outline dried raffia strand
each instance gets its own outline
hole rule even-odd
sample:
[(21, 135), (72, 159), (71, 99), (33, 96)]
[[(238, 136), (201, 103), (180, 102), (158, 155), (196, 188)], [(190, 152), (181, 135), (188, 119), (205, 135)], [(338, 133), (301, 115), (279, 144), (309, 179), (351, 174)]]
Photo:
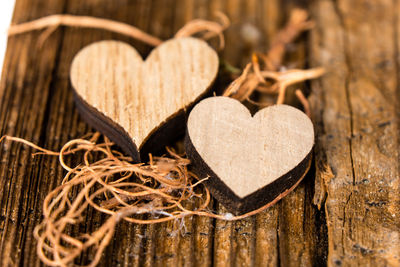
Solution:
[[(61, 152), (57, 152), (42, 148), (38, 146), (31, 142), (21, 138), (4, 135), (0, 139), (0, 143), (5, 140), (10, 141), (12, 141), (24, 144), (29, 146), (41, 152), (34, 153), (33, 156), (41, 154), (44, 154), (52, 156), (59, 156)], [(67, 155), (72, 154), (76, 152), (82, 148), (79, 145), (78, 148), (72, 149), (73, 150), (68, 150), (63, 152), (63, 155)], [(88, 140), (79, 139), (75, 139), (74, 142), (76, 143), (80, 141), (87, 145), (88, 144), (93, 144), (92, 141)], [(97, 132), (96, 135), (98, 134)]]
[(314, 69), (302, 70), (297, 70), (295, 69), (281, 72), (265, 71), (261, 71), (261, 75), (265, 78), (275, 80), (279, 89), (278, 94), (277, 104), (284, 104), (284, 98), (287, 86), (293, 85), (311, 79), (315, 79), (323, 75), (325, 72), (324, 68), (312, 68)]
[[(230, 96), (242, 102), (243, 101), (247, 99), (249, 99), (250, 95), (262, 84), (266, 84), (266, 82), (264, 78), (260, 75), (260, 67), (258, 63), (258, 58), (255, 53), (253, 53), (252, 58), (252, 62), (245, 67), (249, 67), (247, 71), (245, 73), (245, 70), (241, 76), (242, 81), (240, 87), (236, 90), (235, 94)], [(251, 69), (249, 68), (252, 67)]]
[[(292, 42), (304, 31), (308, 30), (314, 26), (314, 22), (308, 20), (308, 12), (302, 9), (293, 9), (288, 22), (284, 28), (280, 30), (273, 40), (270, 48), (266, 54), (258, 53), (252, 55), (252, 62), (248, 64), (242, 74), (234, 80), (224, 93), (225, 96), (229, 96), (242, 101), (246, 101), (260, 107), (264, 107), (269, 104), (263, 103), (259, 103), (250, 99), (251, 94), (255, 91), (265, 94), (277, 95), (276, 104), (282, 104), (285, 100), (285, 95), (287, 87), (311, 79), (317, 78), (324, 74), (324, 68), (319, 68), (304, 70), (299, 70), (277, 71), (281, 68), (282, 61), (287, 45)], [(259, 61), (259, 57), (262, 61), (264, 69), (262, 71)]]
[(303, 106), (305, 114), (309, 117), (311, 117), (311, 112), (309, 103), (307, 99), (299, 88), (295, 92), (296, 95), (299, 100)]
[(194, 35), (198, 33), (205, 32), (203, 36), (204, 39), (207, 40), (215, 36), (218, 36), (220, 44), (220, 49), (223, 49), (225, 45), (224, 40), (223, 31), (229, 27), (230, 22), (227, 16), (221, 12), (217, 12), (217, 17), (220, 17), (221, 23), (199, 19), (192, 20), (185, 25), (175, 34), (175, 38), (190, 36)]
[[(8, 33), (9, 36), (20, 34), (36, 30), (46, 29), (39, 38), (38, 42), (39, 48), (43, 43), (59, 26), (82, 27), (102, 29), (122, 34), (129, 37), (139, 40), (149, 45), (154, 46), (160, 45), (163, 41), (158, 38), (147, 33), (135, 27), (128, 24), (111, 20), (86, 16), (78, 16), (62, 14), (58, 14), (40, 18), (32, 21), (10, 26)], [(224, 40), (223, 31), (229, 26), (230, 22), (226, 15), (219, 11), (216, 15), (221, 21), (221, 23), (210, 21), (197, 19), (189, 22), (178, 31), (175, 36), (175, 38), (189, 36), (202, 32), (204, 33), (203, 39), (207, 40), (215, 36), (218, 36), (220, 43), (220, 48), (224, 48)]]
[(230, 84), (225, 91), (224, 90), (223, 96), (227, 96), (231, 97), (235, 95), (238, 91), (246, 79), (250, 70), (251, 66), (252, 67), (251, 63), (248, 63), (244, 69), (241, 75), (236, 79), (230, 83)]
[(107, 30), (118, 33), (143, 41), (143, 42), (153, 46), (157, 46), (162, 43), (162, 40), (148, 34), (133, 26), (127, 24), (106, 19), (84, 16), (79, 16), (60, 14), (56, 14), (41, 18), (32, 21), (10, 26), (8, 33), (9, 36), (15, 35), (31, 31), (38, 30), (45, 28), (49, 28), (51, 33), (59, 26), (82, 27), (94, 28)]
[[(95, 250), (95, 257), (89, 266), (95, 266), (100, 259), (101, 254), (112, 238), (116, 224), (122, 220), (139, 224), (151, 224), (180, 219), (189, 216), (195, 215), (230, 221), (242, 219), (261, 212), (279, 200), (279, 198), (260, 209), (238, 216), (230, 214), (216, 214), (207, 210), (211, 197), (209, 192), (201, 183), (209, 177), (200, 180), (186, 169), (190, 161), (169, 150), (171, 158), (163, 157), (153, 158), (151, 164), (132, 164), (118, 152), (111, 149), (112, 143), (106, 139), (105, 143), (95, 144), (91, 141), (99, 137), (88, 140), (78, 139), (70, 141), (58, 152), (43, 149), (23, 139), (5, 136), (0, 139), (22, 143), (51, 156), (58, 156), (64, 168), (68, 171), (62, 184), (50, 192), (44, 200), (43, 211), (44, 218), (42, 223), (35, 228), (34, 234), (38, 242), (37, 252), (43, 262), (51, 266), (65, 266), (73, 264), (75, 258), (79, 256), (82, 252), (91, 248)], [(89, 206), (101, 212), (110, 216), (102, 226), (92, 233), (86, 233), (76, 237), (69, 234), (67, 230), (68, 226), (78, 224)], [(84, 152), (84, 158), (95, 152), (99, 152), (104, 155), (101, 159), (92, 163), (86, 161), (83, 165), (73, 168), (66, 165), (64, 157), (72, 152)], [(194, 198), (199, 198), (203, 202), (194, 209), (185, 208), (187, 202)], [(134, 216), (142, 214), (149, 214), (148, 219), (141, 219)], [(106, 196), (112, 196), (113, 205), (106, 205), (110, 200)], [(201, 193), (197, 194), (193, 191), (201, 186)]]
[[(251, 93), (255, 90), (264, 93), (269, 93), (278, 94), (277, 104), (283, 104), (286, 90), (287, 87), (311, 79), (315, 79), (323, 75), (325, 72), (324, 68), (315, 68), (306, 70), (294, 69), (280, 72), (274, 71), (261, 71), (258, 64), (253, 59), (253, 62), (248, 64), (240, 76), (231, 83), (225, 91), (223, 95), (235, 98), (241, 101), (248, 100)], [(260, 86), (260, 84), (266, 85), (265, 79), (273, 81), (270, 85), (264, 86)]]

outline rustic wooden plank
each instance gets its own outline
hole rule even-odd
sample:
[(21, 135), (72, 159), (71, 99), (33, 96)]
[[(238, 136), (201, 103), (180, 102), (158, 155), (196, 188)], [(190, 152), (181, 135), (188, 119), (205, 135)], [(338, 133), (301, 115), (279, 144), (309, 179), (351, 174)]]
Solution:
[(316, 161), (320, 165), (327, 164), (332, 169), (333, 177), (318, 170), (316, 183), (322, 185), (318, 190), (319, 196), (315, 199), (318, 204), (325, 204), (329, 239), (328, 265), (333, 266), (398, 266), (400, 262), (399, 221), (399, 134), (398, 130), (399, 116), (399, 21), (398, 12), (400, 6), (398, 1), (339, 1), (321, 0), (316, 2), (312, 9), (318, 26), (313, 32), (311, 43), (312, 65), (325, 65), (329, 72), (322, 80), (313, 83), (313, 98), (314, 114), (320, 134), (318, 146), (326, 152), (326, 157), (320, 153)]
[[(261, 51), (266, 50), (265, 43), (272, 37), (269, 35), (264, 35), (264, 25), (277, 25), (276, 21), (274, 21), (275, 15), (271, 17), (267, 15), (272, 11), (268, 8), (279, 1), (239, 1), (227, 1), (225, 4), (225, 12), (232, 21), (232, 25), (226, 32), (226, 43), (228, 44), (224, 51), (223, 59), (235, 66), (243, 66), (249, 62), (252, 50), (258, 49)], [(214, 264), (217, 266), (247, 265), (252, 264), (255, 257), (256, 245), (261, 243), (256, 243), (255, 218), (249, 218), (238, 222), (230, 222), (216, 221), (214, 243)], [(264, 246), (257, 250), (262, 250), (264, 255), (273, 257), (273, 253), (264, 249), (268, 248)], [(250, 35), (250, 41), (247, 35), (248, 28), (260, 36), (256, 38)], [(217, 209), (219, 213), (226, 213), (227, 211), (219, 205)], [(276, 247), (272, 243), (271, 247)], [(273, 32), (266, 32), (267, 34)]]
[[(122, 1), (116, 4), (106, 1), (100, 2), (96, 1), (88, 2), (84, 5), (78, 1), (70, 1), (67, 9), (67, 13), (81, 15), (90, 15), (98, 17), (103, 17), (125, 22), (139, 27), (145, 30), (149, 28), (150, 9), (151, 5), (145, 1), (138, 2)], [(142, 247), (148, 238), (151, 238), (153, 233), (147, 234), (145, 226), (133, 225), (125, 222), (118, 226), (117, 231), (121, 232), (121, 235), (116, 235), (111, 243), (105, 252), (105, 256), (100, 265), (105, 266), (124, 265), (139, 264), (143, 251)], [(86, 45), (95, 41), (107, 39), (113, 39), (122, 40), (131, 44), (137, 48), (141, 53), (146, 54), (150, 49), (139, 42), (119, 35), (103, 31), (95, 31), (88, 29), (66, 29), (66, 33), (64, 39), (64, 45), (71, 48), (65, 50), (63, 67), (60, 67), (60, 77), (68, 77), (70, 64), (77, 51)], [(93, 231), (100, 223), (104, 222), (104, 217), (100, 216), (97, 212), (87, 215), (87, 223), (89, 230)], [(86, 253), (81, 259), (81, 263), (85, 263), (93, 257), (93, 253)], [(134, 9), (142, 14), (141, 16), (132, 16), (131, 11)], [(67, 85), (66, 90), (70, 91), (71, 88)]]
[[(312, 33), (311, 52), (312, 66), (326, 65), (331, 72), (320, 81), (313, 83), (313, 113), (319, 138), (317, 146), (317, 203), (323, 207), (320, 212), (311, 204), (313, 177), (312, 172), (296, 190), (276, 206), (254, 217), (238, 222), (230, 223), (203, 218), (185, 218), (186, 229), (175, 234), (179, 226), (172, 223), (144, 226), (121, 223), (117, 229), (118, 233), (104, 254), (101, 266), (202, 265), (248, 265), (257, 264), (291, 266), (324, 265), (326, 252), (325, 235), (329, 235), (329, 265), (399, 265), (399, 244), (398, 239), (399, 189), (398, 174), (399, 70), (400, 28), (398, 15), (395, 11), (400, 9), (399, 1), (340, 1), (320, 0), (312, 2), (311, 7), (318, 26)], [(128, 38), (99, 30), (65, 28), (56, 31), (46, 42), (42, 50), (36, 48), (37, 32), (11, 38), (0, 91), (0, 133), (20, 136), (51, 149), (57, 149), (69, 139), (79, 137), (90, 130), (78, 115), (73, 105), (68, 77), (70, 62), (79, 49), (91, 42), (104, 39), (116, 39), (131, 42), (144, 56), (150, 51), (149, 47)], [(253, 49), (265, 51), (272, 36), (282, 24), (294, 3), (301, 4), (307, 1), (247, 1), (241, 0), (219, 1), (128, 1), (112, 2), (103, 0), (56, 2), (18, 0), (13, 21), (20, 22), (49, 14), (66, 12), (71, 14), (90, 15), (127, 22), (164, 39), (168, 38), (187, 21), (195, 17), (212, 18), (213, 11), (222, 10), (231, 17), (233, 24), (226, 34), (227, 48), (221, 55), (234, 66), (245, 66)], [(40, 156), (31, 160), (31, 150), (17, 144), (0, 145), (0, 191), (1, 211), (0, 224), (1, 234), (0, 253), (1, 265), (40, 265), (35, 250), (36, 243), (31, 233), (41, 218), (41, 205), (46, 194), (60, 182), (63, 172), (55, 159)], [(297, 53), (291, 54), (286, 65), (304, 67), (307, 44), (304, 39), (295, 45)], [(260, 40), (249, 44), (240, 32), (244, 25), (251, 25), (261, 32)], [(96, 212), (88, 212), (85, 228), (94, 229), (105, 219)], [(320, 171), (325, 162), (333, 169), (334, 177), (330, 179)], [(94, 254), (86, 252), (79, 260), (85, 264)], [(217, 204), (218, 212), (227, 212)], [(325, 212), (327, 217), (328, 233), (325, 227)]]
[[(279, 225), (279, 214), (280, 209), (279, 207), (279, 203), (267, 210), (255, 216), (254, 227), (255, 227), (254, 240), (254, 263), (258, 266), (264, 265), (265, 266), (280, 266), (279, 235), (278, 229)], [(255, 48), (265, 53), (267, 52), (273, 38), (282, 25), (285, 14), (283, 14), (280, 1), (270, 1), (266, 0), (261, 2), (262, 9), (257, 20), (262, 33), (263, 39), (259, 45)]]
[[(57, 33), (51, 37), (41, 50), (37, 49), (36, 42), (38, 33), (31, 33), (26, 35), (10, 38), (7, 50), (0, 93), (1, 98), (0, 111), (0, 135), (7, 134), (22, 137), (42, 145), (47, 122), (47, 102), (51, 95), (52, 72), (57, 65), (58, 50), (61, 34)], [(41, 182), (38, 178), (41, 165), (41, 156), (34, 159), (30, 155), (32, 151), (18, 144), (9, 144), (0, 147), (0, 177), (1, 221), (0, 266), (26, 265), (27, 260), (38, 263), (37, 257), (29, 259), (30, 252), (34, 250), (28, 245), (33, 238), (32, 233), (35, 224), (35, 214), (40, 213), (37, 204), (36, 199), (43, 192), (47, 192), (52, 184), (51, 180), (46, 181), (42, 191), (36, 190)], [(14, 23), (22, 22), (55, 13), (62, 13), (64, 1), (49, 3), (42, 1), (17, 1), (13, 19)], [(35, 53), (31, 52), (36, 49)]]
[[(314, 186), (314, 172), (312, 167), (310, 171), (298, 188), (285, 198), (281, 202), (279, 209), (278, 227), (279, 249), (279, 261), (281, 266), (322, 266), (326, 264), (327, 246), (326, 241), (326, 229), (323, 211), (318, 211), (311, 201), (314, 193), (312, 189)], [(285, 64), (289, 68), (307, 68), (307, 38), (303, 36), (293, 44), (293, 47), (288, 47), (288, 53)], [(285, 6), (284, 11), (288, 16), (291, 9), (298, 7), (308, 8), (311, 4), (304, 1), (288, 1)], [(292, 104), (301, 108), (301, 107), (293, 91), (300, 87), (296, 85), (288, 88), (287, 93), (287, 102)], [(300, 89), (307, 94), (309, 89), (303, 84)]]
[[(152, 262), (153, 266), (177, 266), (178, 262), (178, 247), (181, 237), (178, 229), (178, 225), (172, 221), (164, 224), (157, 224), (154, 229), (155, 233), (153, 234), (154, 242), (154, 248), (146, 253), (146, 257), (149, 257), (148, 262)], [(182, 2), (166, 1), (158, 1), (157, 3), (153, 3), (152, 10), (153, 17), (150, 24), (157, 27), (155, 32), (156, 36), (164, 36), (164, 39), (171, 38), (175, 33), (177, 29), (182, 27), (175, 24), (176, 17), (175, 15), (178, 10), (183, 13), (191, 14), (192, 10), (185, 11), (181, 9), (182, 5)], [(191, 249), (191, 246), (185, 250), (186, 254)]]
[[(49, 120), (46, 139), (44, 146), (57, 149), (69, 139), (78, 137), (88, 130), (85, 124), (79, 119), (72, 101), (71, 89), (69, 85), (69, 66), (74, 55), (84, 46), (91, 42), (103, 39), (127, 39), (120, 36), (114, 36), (110, 33), (102, 31), (94, 31), (86, 29), (66, 29), (62, 45), (61, 47), (67, 47), (67, 49), (60, 49), (63, 51), (59, 57), (57, 69), (54, 74), (53, 95), (49, 105)], [(67, 8), (67, 13), (74, 14), (99, 16), (100, 17), (108, 17), (112, 19), (125, 21), (135, 25), (135, 21), (128, 21), (128, 18), (133, 19), (126, 9), (125, 2), (118, 5), (108, 5), (104, 3), (101, 8), (91, 8), (97, 4), (95, 2), (83, 4), (76, 1), (75, 2), (69, 1)], [(121, 249), (119, 241), (123, 238), (116, 238), (105, 253), (111, 256), (104, 258), (104, 264), (109, 266), (111, 264), (126, 260), (122, 255), (130, 251)], [(43, 167), (43, 174), (38, 178), (48, 184), (47, 177), (56, 178), (54, 182), (49, 189), (45, 189), (43, 195), (58, 184), (63, 172), (54, 166), (59, 166), (56, 160), (51, 162), (51, 168)], [(98, 226), (104, 219), (97, 213), (88, 214), (87, 224), (89, 230)], [(131, 233), (128, 237), (135, 237), (135, 231), (129, 231), (138, 229), (131, 225), (125, 226), (125, 230), (122, 226), (121, 232), (127, 231)], [(85, 263), (92, 257), (92, 253), (85, 253), (81, 259), (81, 263)], [(33, 255), (32, 257), (37, 260), (35, 249), (34, 248), (37, 242), (33, 241), (30, 250)], [(52, 168), (58, 170), (58, 172), (48, 173)], [(36, 203), (41, 206), (43, 198)], [(37, 217), (40, 219), (41, 210), (38, 209), (39, 216)], [(130, 264), (129, 260), (124, 262)], [(111, 17), (107, 15), (112, 13)]]
[[(286, 210), (281, 210), (280, 204), (256, 216), (258, 221), (253, 222), (251, 218), (241, 222), (229, 223), (216, 221), (214, 252), (214, 263), (217, 265), (255, 263), (266, 263), (270, 266), (278, 265), (280, 262), (291, 263), (296, 267), (296, 263), (306, 263), (323, 264), (325, 252), (323, 242), (317, 243), (313, 241), (316, 233), (322, 232), (323, 224), (317, 222), (321, 212), (316, 211), (308, 201), (313, 192), (303, 190), (306, 185), (302, 184), (293, 193), (295, 198), (287, 201)], [(257, 5), (255, 9), (260, 12), (254, 24), (256, 28), (266, 32), (261, 39), (252, 49), (263, 51), (269, 49), (266, 45), (271, 38), (266, 30), (274, 34), (277, 28), (281, 27), (286, 14), (294, 5), (276, 3), (270, 1)], [(234, 44), (238, 52), (227, 53), (223, 56), (231, 63), (242, 66), (247, 63), (250, 55), (241, 45), (242, 41)], [(300, 67), (304, 64), (305, 50), (300, 48), (300, 54), (293, 56), (294, 66)], [(240, 32), (240, 26), (252, 19), (240, 18), (239, 22), (233, 26), (236, 32)], [(234, 58), (238, 53), (243, 57), (239, 62), (235, 62)], [(287, 227), (279, 227), (279, 219), (284, 222)], [(304, 206), (308, 212), (305, 216), (301, 215)], [(228, 236), (232, 236), (231, 240), (225, 240)], [(276, 25), (273, 27), (265, 27), (265, 25)], [(242, 16), (245, 8), (241, 8)], [(268, 236), (267, 240), (260, 238)], [(222, 208), (219, 212), (226, 212)], [(232, 45), (228, 49), (233, 50)], [(293, 66), (293, 62), (288, 64)], [(317, 251), (318, 247), (322, 248)]]

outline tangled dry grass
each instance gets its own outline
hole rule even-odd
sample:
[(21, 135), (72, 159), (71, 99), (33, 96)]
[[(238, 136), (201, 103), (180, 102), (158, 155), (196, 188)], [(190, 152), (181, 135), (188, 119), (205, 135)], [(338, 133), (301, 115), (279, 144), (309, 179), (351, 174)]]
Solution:
[[(34, 235), (38, 241), (37, 252), (41, 260), (49, 266), (70, 266), (83, 252), (91, 249), (95, 250), (95, 256), (89, 266), (95, 266), (101, 258), (102, 253), (109, 243), (114, 234), (116, 225), (122, 220), (138, 224), (153, 224), (173, 220), (177, 222), (184, 217), (196, 215), (231, 221), (242, 219), (258, 213), (272, 205), (280, 199), (257, 210), (236, 217), (230, 213), (217, 214), (208, 208), (211, 198), (210, 193), (203, 183), (208, 177), (200, 179), (187, 168), (191, 162), (168, 147), (168, 156), (158, 157), (150, 157), (149, 164), (137, 163), (131, 163), (132, 159), (113, 149), (114, 144), (104, 137), (104, 142), (99, 142), (101, 134), (96, 132), (88, 139), (75, 139), (65, 144), (59, 152), (47, 150), (23, 139), (8, 136), (4, 136), (0, 139), (0, 143), (4, 140), (22, 143), (40, 151), (34, 155), (41, 154), (52, 156), (57, 156), (66, 173), (61, 184), (49, 193), (46, 197), (43, 204), (43, 222), (35, 228)], [(93, 232), (78, 233), (75, 237), (70, 228), (84, 222), (85, 213), (89, 207), (109, 216), (101, 226)], [(75, 167), (66, 165), (66, 157), (75, 157), (80, 154), (82, 163)]]

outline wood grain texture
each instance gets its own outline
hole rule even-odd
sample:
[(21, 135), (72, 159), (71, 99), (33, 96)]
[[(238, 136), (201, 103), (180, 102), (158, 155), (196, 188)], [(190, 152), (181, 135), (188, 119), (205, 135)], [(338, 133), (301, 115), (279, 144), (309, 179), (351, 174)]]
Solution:
[[(171, 127), (167, 125), (177, 118), (179, 114), (190, 109), (193, 104), (206, 95), (216, 77), (218, 69), (218, 57), (215, 51), (204, 41), (193, 38), (180, 38), (166, 41), (152, 51), (145, 61), (135, 49), (128, 44), (118, 41), (103, 41), (94, 43), (82, 49), (75, 57), (71, 66), (71, 82), (77, 95), (77, 103), (84, 118), (94, 127), (108, 136), (133, 157), (137, 161), (141, 160), (136, 150), (142, 151), (144, 155), (159, 150), (177, 140), (181, 134), (178, 129), (184, 129), (184, 116)], [(154, 143), (145, 145), (146, 141)]]
[(312, 122), (302, 111), (287, 105), (277, 105), (262, 109), (252, 116), (247, 108), (238, 101), (228, 97), (213, 97), (203, 100), (194, 107), (189, 116), (185, 143), (187, 154), (202, 177), (210, 176), (206, 183), (211, 189), (214, 197), (222, 203), (232, 212), (237, 214), (249, 212), (261, 207), (274, 200), (289, 189), (293, 187), (309, 168), (310, 155), (314, 142), (314, 132)]
[(334, 1), (321, 0), (315, 2), (312, 9), (317, 25), (312, 35), (311, 43), (312, 65), (325, 65), (328, 69), (328, 74), (318, 82), (313, 83), (313, 104), (314, 115), (319, 126), (319, 150), (325, 151), (316, 158), (322, 165), (326, 164), (333, 170), (333, 176), (327, 176), (321, 171), (317, 172), (317, 183), (321, 184), (322, 197), (316, 198), (318, 204), (322, 201), (326, 210), (329, 240), (328, 264), (332, 266), (396, 266), (400, 265), (399, 214), (399, 113), (400, 86), (399, 79), (399, 15), (400, 1)]
[[(160, 0), (151, 1), (129, 0), (114, 1), (102, 0), (77, 1), (17, 0), (13, 21), (22, 22), (52, 14), (63, 13), (101, 17), (129, 23), (163, 39), (168, 39), (186, 22), (194, 18), (212, 18), (216, 9), (224, 12), (232, 19), (232, 26), (226, 33), (227, 48), (220, 54), (223, 59), (236, 66), (243, 66), (249, 61), (252, 50), (266, 51), (273, 36), (282, 25), (291, 9), (299, 6), (308, 8), (317, 24), (309, 37), (302, 38), (291, 47), (285, 65), (292, 67), (317, 66), (323, 64), (331, 70), (322, 80), (313, 82), (311, 98), (317, 137), (315, 159), (316, 179), (315, 184), (312, 170), (294, 191), (276, 205), (256, 216), (237, 222), (216, 221), (206, 218), (185, 219), (186, 230), (176, 235), (171, 234), (173, 227), (167, 224), (144, 226), (121, 223), (116, 230), (120, 234), (114, 238), (104, 254), (100, 266), (210, 266), (340, 266), (397, 266), (399, 251), (399, 177), (398, 169), (399, 81), (399, 1), (333, 0), (306, 1), (302, 0), (190, 0), (186, 1)], [(47, 148), (57, 150), (67, 141), (92, 131), (80, 117), (73, 103), (69, 74), (72, 59), (80, 49), (93, 42), (112, 39), (128, 42), (145, 57), (152, 48), (117, 34), (91, 29), (60, 28), (49, 37), (41, 50), (36, 46), (40, 31), (10, 38), (0, 88), (0, 133), (23, 137)], [(0, 266), (42, 266), (36, 255), (36, 242), (32, 235), (33, 228), (40, 222), (42, 205), (45, 195), (59, 184), (64, 174), (56, 159), (42, 156), (31, 157), (31, 150), (19, 144), (0, 144)], [(95, 228), (106, 219), (93, 210), (87, 216), (81, 228)], [(261, 33), (259, 40), (249, 43), (240, 31), (244, 25), (251, 25)], [(334, 176), (331, 180), (323, 172), (325, 163), (331, 166)], [(221, 213), (228, 212), (218, 203), (214, 201), (211, 207)], [(93, 255), (87, 252), (80, 258), (80, 263), (86, 263)], [(223, 84), (217, 80), (216, 86)]]

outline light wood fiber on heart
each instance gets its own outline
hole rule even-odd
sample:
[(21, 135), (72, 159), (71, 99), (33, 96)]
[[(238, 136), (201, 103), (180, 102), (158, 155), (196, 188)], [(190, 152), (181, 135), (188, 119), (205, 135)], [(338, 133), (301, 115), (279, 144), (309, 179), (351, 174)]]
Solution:
[(81, 50), (74, 59), (71, 69), (71, 78), (72, 84), (78, 95), (88, 104), (123, 128), (139, 148), (145, 142), (148, 136), (170, 117), (193, 102), (209, 88), (217, 73), (218, 65), (218, 58), (216, 52), (204, 41), (193, 38), (181, 38), (179, 39), (172, 39), (155, 48), (144, 62), (138, 52), (130, 45), (117, 41), (103, 41), (92, 44)]

